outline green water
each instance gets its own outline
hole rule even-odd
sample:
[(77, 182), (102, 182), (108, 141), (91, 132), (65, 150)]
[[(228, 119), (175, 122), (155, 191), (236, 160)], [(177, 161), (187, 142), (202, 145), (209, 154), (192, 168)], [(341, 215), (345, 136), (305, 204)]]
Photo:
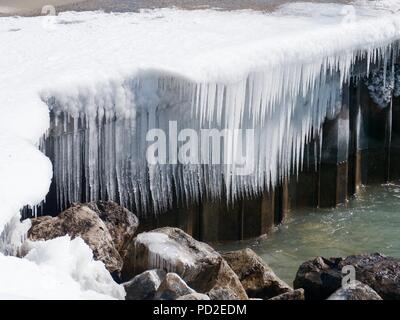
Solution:
[(255, 251), (268, 263), (278, 276), (290, 284), (292, 284), (299, 265), (303, 262), (317, 256), (333, 257), (346, 256), (354, 254), (372, 252), (380, 252), (392, 256), (400, 258), (400, 183), (380, 186), (369, 186), (362, 189), (358, 195), (345, 206), (334, 209), (297, 210), (289, 214), (284, 225), (280, 226), (269, 235), (267, 239), (217, 245), (216, 248), (221, 251), (237, 250), (242, 248), (249, 247)]

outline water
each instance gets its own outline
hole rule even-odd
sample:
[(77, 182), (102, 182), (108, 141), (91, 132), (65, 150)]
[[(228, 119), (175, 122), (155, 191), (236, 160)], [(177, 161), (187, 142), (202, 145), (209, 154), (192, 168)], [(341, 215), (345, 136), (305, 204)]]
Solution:
[(379, 252), (392, 256), (400, 258), (400, 238), (399, 234), (400, 218), (400, 183), (380, 186), (370, 186), (363, 188), (355, 198), (349, 201), (348, 205), (335, 209), (318, 209), (300, 210), (293, 212), (289, 215), (285, 224), (277, 228), (264, 240), (258, 240), (214, 246), (221, 251), (238, 250), (249, 246), (260, 255), (282, 279), (291, 284), (301, 263), (317, 256), (336, 257), (369, 252)]

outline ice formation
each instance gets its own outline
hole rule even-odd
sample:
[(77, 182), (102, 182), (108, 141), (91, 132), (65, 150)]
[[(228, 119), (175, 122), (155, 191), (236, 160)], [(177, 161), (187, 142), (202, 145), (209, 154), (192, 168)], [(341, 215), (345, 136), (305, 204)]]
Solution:
[[(0, 114), (0, 232), (24, 205), (36, 206), (47, 195), (52, 175), (51, 163), (38, 148), (55, 155), (54, 170), (60, 205), (76, 200), (113, 199), (144, 212), (148, 210), (162, 212), (171, 206), (173, 190), (177, 189), (182, 201), (198, 201), (204, 197), (219, 197), (225, 188), (229, 202), (245, 195), (256, 194), (274, 185), (287, 174), (300, 171), (305, 144), (318, 133), (325, 118), (334, 116), (341, 104), (341, 89), (348, 82), (354, 62), (364, 60), (366, 70), (371, 64), (384, 63), (397, 58), (400, 35), (399, 0), (356, 1), (353, 7), (336, 4), (299, 3), (286, 5), (273, 13), (246, 11), (225, 12), (210, 10), (187, 11), (172, 9), (149, 10), (138, 13), (108, 14), (98, 12), (64, 13), (50, 21), (42, 17), (24, 18), (12, 17), (0, 18)], [(149, 166), (145, 161), (145, 133), (151, 128), (165, 129), (169, 120), (177, 120), (180, 128), (223, 128), (234, 129), (254, 128), (256, 132), (255, 169), (251, 176), (237, 176), (235, 166)], [(8, 265), (9, 271), (0, 273), (7, 276), (20, 269), (18, 276), (29, 275), (24, 281), (40, 286), (39, 275), (43, 275), (44, 266), (28, 260), (0, 256), (2, 269)], [(230, 137), (225, 157), (235, 158), (239, 139)], [(46, 134), (55, 137), (54, 144), (47, 145), (41, 137)], [(55, 118), (50, 129), (49, 108)], [(77, 280), (70, 276), (68, 281), (79, 287)], [(0, 252), (6, 252), (4, 242)], [(8, 241), (16, 238), (3, 236)]]
[(186, 251), (186, 247), (177, 243), (175, 240), (171, 240), (166, 234), (155, 232), (146, 232), (138, 235), (135, 242), (135, 246), (144, 245), (147, 247), (148, 251), (147, 255), (149, 260), (148, 263), (152, 268), (156, 268), (166, 270), (169, 272), (177, 272), (177, 264), (181, 267), (195, 267), (195, 262), (192, 254)]
[(387, 107), (391, 102), (393, 97), (400, 97), (400, 65), (395, 65), (388, 68), (384, 67), (377, 71), (373, 72), (373, 73), (366, 82), (366, 84), (368, 87), (371, 97), (376, 104), (382, 108)]
[[(64, 87), (42, 91), (42, 97), (53, 112), (54, 118), (50, 132), (52, 142), (43, 148), (46, 153), (54, 155), (54, 168), (59, 206), (64, 207), (74, 201), (92, 201), (100, 198), (114, 200), (143, 214), (149, 212), (162, 213), (173, 206), (175, 192), (180, 203), (197, 202), (204, 198), (221, 198), (223, 193), (230, 202), (245, 196), (257, 195), (274, 186), (290, 173), (298, 173), (302, 165), (304, 146), (319, 133), (324, 119), (337, 113), (341, 107), (342, 100), (341, 90), (349, 79), (353, 65), (362, 59), (366, 71), (371, 65), (395, 60), (398, 52), (399, 24), (398, 14), (366, 5), (353, 8), (354, 21), (347, 21), (343, 13), (347, 7), (342, 5), (287, 4), (271, 16), (255, 12), (218, 12), (210, 10), (187, 12), (166, 9), (112, 17), (122, 24), (127, 20), (134, 24), (140, 35), (142, 25), (146, 25), (146, 41), (136, 33), (131, 59), (137, 61), (136, 70), (116, 79), (111, 76), (106, 80), (77, 85), (68, 90)], [(177, 130), (212, 128), (233, 130), (238, 129), (255, 129), (255, 160), (253, 174), (245, 176), (238, 175), (236, 165), (200, 165), (192, 164), (166, 165), (151, 165), (146, 162), (146, 132), (155, 127), (168, 133), (169, 121), (177, 121)], [(231, 135), (221, 152), (225, 157), (224, 162), (237, 162), (240, 155), (236, 146), (245, 144), (242, 138)], [(99, 14), (90, 15), (91, 20), (85, 15), (85, 23), (110, 18)], [(142, 47), (151, 51), (151, 64)], [(66, 15), (63, 20), (79, 18)]]

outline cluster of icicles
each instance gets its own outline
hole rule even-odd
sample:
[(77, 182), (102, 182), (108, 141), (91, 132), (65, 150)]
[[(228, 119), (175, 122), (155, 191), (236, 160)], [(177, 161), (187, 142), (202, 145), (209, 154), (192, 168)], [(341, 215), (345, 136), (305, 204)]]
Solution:
[[(321, 135), (321, 127), (326, 118), (333, 118), (342, 108), (342, 88), (349, 83), (355, 64), (362, 65), (365, 75), (370, 73), (370, 66), (384, 65), (396, 60), (399, 50), (394, 44), (378, 48), (317, 59), (308, 64), (292, 63), (270, 67), (245, 75), (241, 81), (221, 83), (208, 82), (196, 83), (174, 76), (154, 72), (137, 74), (117, 85), (104, 85), (104, 90), (90, 91), (81, 90), (73, 96), (62, 96), (55, 94), (44, 97), (52, 112), (52, 125), (41, 147), (53, 160), (58, 205), (63, 208), (72, 202), (94, 201), (99, 199), (116, 201), (140, 214), (165, 212), (178, 204), (198, 203), (206, 199), (222, 199), (231, 203), (242, 197), (258, 196), (270, 188), (276, 187), (283, 178), (301, 171), (305, 146), (316, 137)], [(145, 157), (147, 148), (146, 135), (149, 129), (158, 128), (168, 132), (170, 121), (177, 121), (177, 131), (188, 128), (198, 130), (206, 128), (227, 129), (254, 129), (254, 169), (251, 175), (237, 175), (235, 165), (190, 164), (150, 165)], [(237, 137), (231, 137), (224, 148), (225, 155), (235, 157)]]

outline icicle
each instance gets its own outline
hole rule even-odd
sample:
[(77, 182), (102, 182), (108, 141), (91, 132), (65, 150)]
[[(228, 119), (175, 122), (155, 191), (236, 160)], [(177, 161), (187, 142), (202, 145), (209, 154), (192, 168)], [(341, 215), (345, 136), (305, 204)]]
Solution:
[[(306, 145), (314, 139), (319, 138), (314, 146), (315, 168), (321, 156), (322, 125), (327, 117), (333, 117), (339, 112), (343, 85), (349, 82), (354, 63), (365, 57), (368, 75), (370, 66), (381, 60), (387, 62), (398, 55), (398, 47), (393, 47), (371, 48), (365, 52), (349, 53), (318, 59), (308, 64), (276, 65), (252, 72), (239, 81), (232, 83), (195, 83), (164, 74), (139, 74), (121, 84), (105, 84), (96, 94), (89, 90), (62, 100), (55, 95), (48, 102), (54, 118), (47, 143), (51, 141), (52, 147), (44, 151), (53, 158), (58, 205), (62, 208), (73, 202), (92, 201), (102, 199), (117, 201), (141, 214), (165, 212), (177, 203), (187, 205), (205, 198), (222, 198), (225, 192), (229, 203), (246, 196), (259, 194), (281, 182), (292, 174), (298, 175), (305, 165)], [(221, 165), (203, 163), (198, 165), (187, 164), (149, 165), (146, 158), (146, 135), (150, 129), (157, 128), (168, 134), (170, 121), (176, 121), (177, 132), (189, 128), (198, 132), (202, 129), (228, 130), (227, 142), (218, 154), (226, 163)], [(239, 129), (254, 129), (254, 172), (247, 176), (238, 176), (234, 164), (242, 142), (235, 132)], [(395, 94), (400, 95), (400, 69), (396, 67), (386, 75), (384, 70), (371, 81), (386, 83)], [(377, 98), (387, 103), (386, 94), (378, 93)], [(167, 160), (173, 160), (174, 156), (168, 153)], [(213, 155), (209, 154), (207, 158), (211, 160)], [(69, 101), (63, 104), (59, 101)]]

